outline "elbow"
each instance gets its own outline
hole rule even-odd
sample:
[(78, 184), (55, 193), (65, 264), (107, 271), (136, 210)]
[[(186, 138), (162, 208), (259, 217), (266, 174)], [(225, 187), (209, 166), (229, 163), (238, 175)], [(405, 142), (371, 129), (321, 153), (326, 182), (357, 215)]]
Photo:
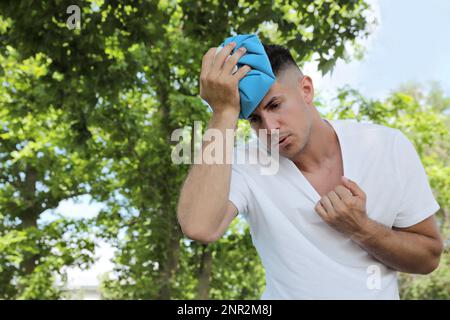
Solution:
[(185, 237), (192, 240), (200, 242), (204, 244), (209, 244), (214, 242), (218, 240), (218, 236), (201, 228), (197, 225), (193, 223), (188, 223), (182, 219), (180, 219), (180, 215), (178, 212), (178, 222), (181, 228), (181, 230)]
[(441, 255), (442, 255), (444, 248), (443, 242), (440, 240), (436, 240), (436, 244), (433, 248), (430, 253), (430, 257), (427, 262), (419, 273), (419, 274), (426, 275), (431, 273), (437, 269), (439, 267)]
[(439, 265), (440, 261), (440, 258), (434, 258), (425, 265), (419, 270), (418, 269), (418, 274), (425, 275), (427, 275), (431, 273), (437, 269)]
[(215, 236), (202, 231), (188, 228), (184, 228), (182, 227), (181, 229), (185, 237), (192, 240), (199, 242), (203, 244), (209, 244), (214, 242), (218, 240), (219, 239)]

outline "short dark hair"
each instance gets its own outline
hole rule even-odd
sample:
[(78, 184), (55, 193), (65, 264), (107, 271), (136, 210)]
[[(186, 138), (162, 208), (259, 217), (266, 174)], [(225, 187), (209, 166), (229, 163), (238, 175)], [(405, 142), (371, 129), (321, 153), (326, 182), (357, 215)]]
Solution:
[(263, 46), (267, 54), (272, 67), (272, 70), (276, 77), (277, 77), (284, 71), (289, 68), (294, 67), (300, 70), (300, 69), (290, 53), (288, 49), (280, 45), (270, 44), (266, 44), (262, 43)]

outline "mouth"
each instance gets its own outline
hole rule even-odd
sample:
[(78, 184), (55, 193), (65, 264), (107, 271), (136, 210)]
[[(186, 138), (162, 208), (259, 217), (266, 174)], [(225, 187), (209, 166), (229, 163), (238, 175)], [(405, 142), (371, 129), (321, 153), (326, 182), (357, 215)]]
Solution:
[(283, 145), (285, 141), (286, 141), (289, 136), (290, 135), (285, 136), (280, 138), (278, 143), (279, 145)]

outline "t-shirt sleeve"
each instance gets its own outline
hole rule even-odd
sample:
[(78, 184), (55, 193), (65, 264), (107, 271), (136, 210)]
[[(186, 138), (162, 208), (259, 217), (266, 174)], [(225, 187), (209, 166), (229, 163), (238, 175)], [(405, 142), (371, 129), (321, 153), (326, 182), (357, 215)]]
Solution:
[(400, 185), (399, 187), (400, 193), (400, 208), (393, 224), (395, 227), (404, 228), (414, 225), (424, 220), (434, 214), (440, 207), (433, 194), (425, 171), (418, 154), (414, 146), (402, 132), (399, 130), (395, 138), (394, 149), (396, 168)]
[(233, 166), (232, 168), (230, 188), (229, 199), (237, 208), (239, 214), (243, 215), (244, 218), (247, 218), (248, 211), (248, 207), (250, 191), (247, 183), (241, 173)]

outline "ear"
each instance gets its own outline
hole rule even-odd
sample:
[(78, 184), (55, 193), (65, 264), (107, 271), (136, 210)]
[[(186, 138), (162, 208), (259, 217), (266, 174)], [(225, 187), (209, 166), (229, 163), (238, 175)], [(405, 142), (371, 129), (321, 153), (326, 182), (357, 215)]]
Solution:
[(303, 97), (306, 104), (310, 104), (313, 102), (314, 96), (314, 88), (312, 79), (308, 76), (305, 75), (304, 77), (299, 80), (300, 82), (301, 92), (303, 93)]

